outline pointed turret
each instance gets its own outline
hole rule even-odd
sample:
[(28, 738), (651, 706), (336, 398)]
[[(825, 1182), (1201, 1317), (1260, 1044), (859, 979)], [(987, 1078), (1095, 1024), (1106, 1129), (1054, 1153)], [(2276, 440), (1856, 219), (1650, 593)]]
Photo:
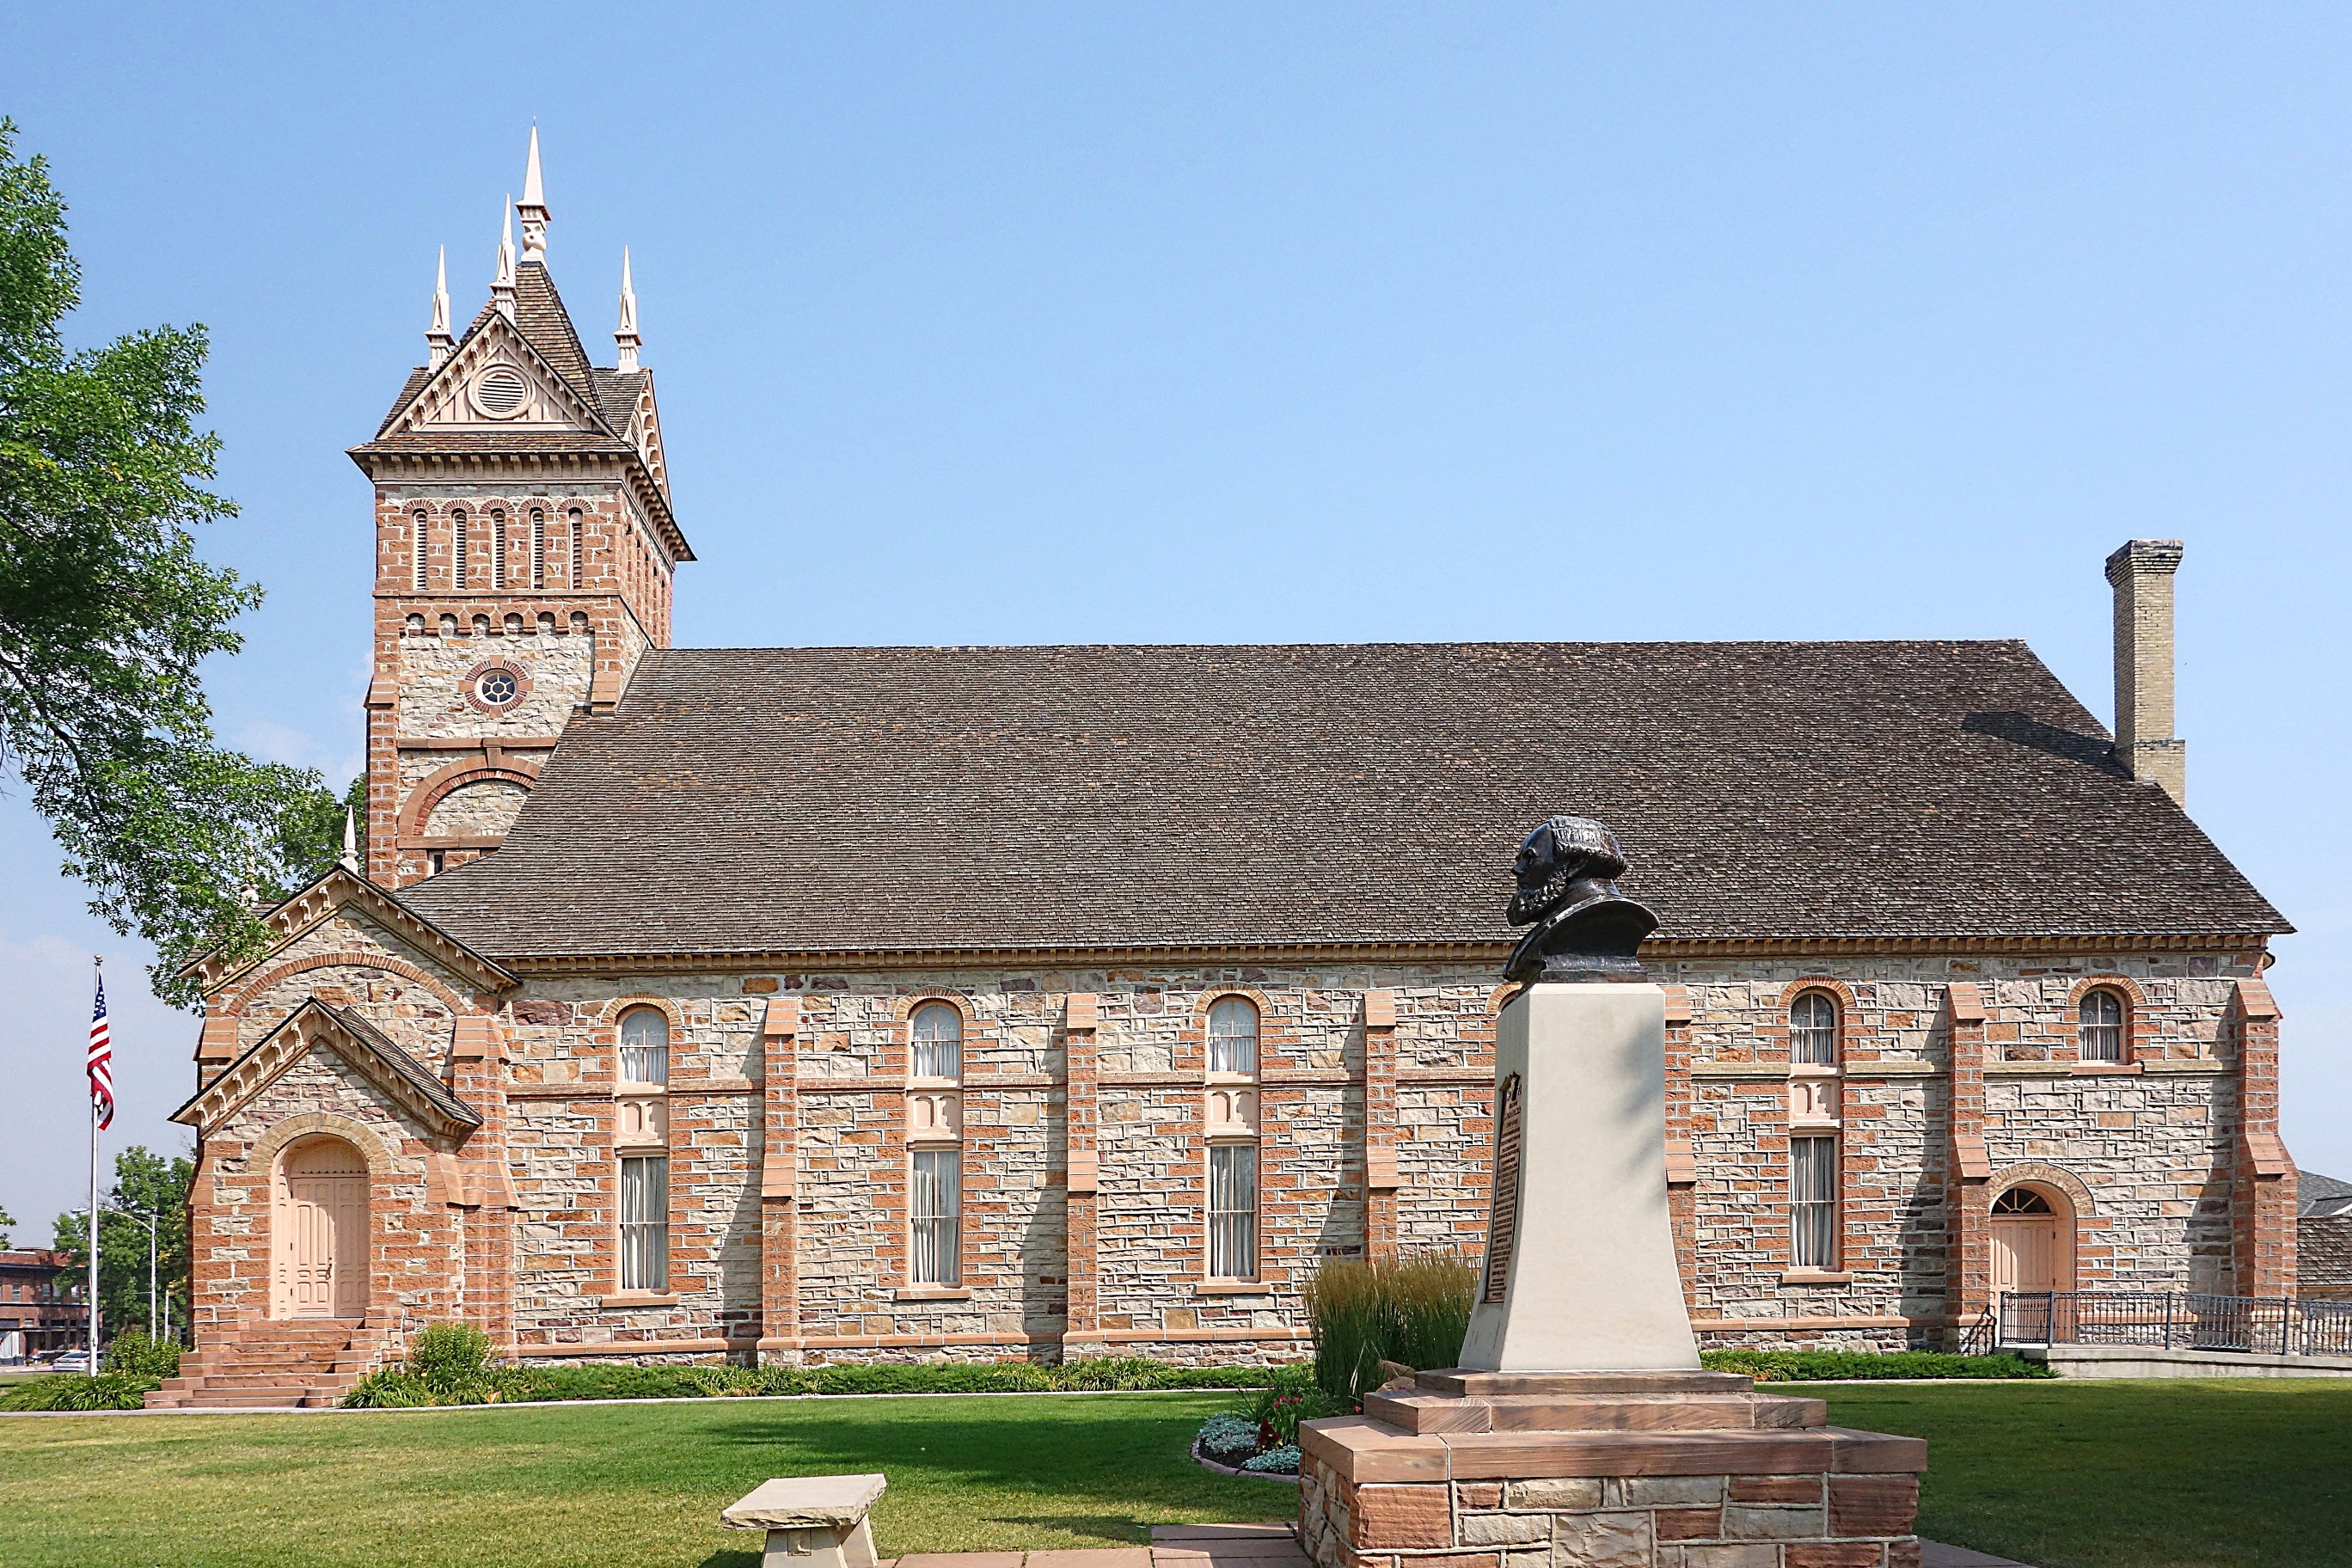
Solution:
[(428, 369), (438, 369), (448, 358), (454, 344), (450, 325), (449, 298), (446, 286), (446, 245), (440, 250), (428, 336)]
[(352, 809), (347, 806), (342, 849), (339, 863), (343, 868), (355, 874), (359, 870), (355, 815)]
[(638, 353), (641, 343), (637, 324), (637, 304), (633, 286), (629, 248), (625, 246), (623, 276), (619, 299), (618, 322), (614, 335), (617, 350), (617, 369), (625, 374), (638, 371)]
[(530, 133), (523, 195), (517, 207), (523, 229), (522, 261), (544, 263), (547, 228), (550, 216), (544, 198), (538, 133), (534, 123)]
[(500, 313), (511, 321), (515, 314), (516, 262), (512, 238), (513, 205), (509, 197), (502, 208), (502, 231), (492, 289), (492, 302)]

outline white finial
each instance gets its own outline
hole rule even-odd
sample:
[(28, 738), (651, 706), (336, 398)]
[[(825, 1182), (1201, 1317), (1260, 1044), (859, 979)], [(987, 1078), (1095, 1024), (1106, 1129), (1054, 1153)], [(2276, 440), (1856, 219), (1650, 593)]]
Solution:
[(440, 250), (430, 325), (427, 335), (429, 349), (428, 368), (437, 368), (446, 361), (452, 350), (454, 341), (450, 330), (449, 299), (446, 287), (446, 245)]
[(618, 352), (617, 368), (623, 372), (635, 372), (639, 368), (637, 356), (641, 342), (637, 326), (637, 304), (633, 286), (629, 248), (625, 246), (624, 273), (619, 299), (618, 322), (614, 335)]
[(516, 262), (512, 240), (513, 205), (510, 197), (502, 208), (502, 233), (498, 253), (498, 263), (492, 289), (493, 304), (509, 320), (513, 319)]
[(342, 851), (339, 863), (344, 869), (354, 872), (358, 871), (357, 856), (357, 838), (355, 815), (352, 809), (347, 806)]
[(523, 234), (522, 260), (544, 262), (547, 227), (550, 215), (544, 198), (538, 133), (535, 123), (531, 128), (523, 195), (517, 209), (521, 218)]

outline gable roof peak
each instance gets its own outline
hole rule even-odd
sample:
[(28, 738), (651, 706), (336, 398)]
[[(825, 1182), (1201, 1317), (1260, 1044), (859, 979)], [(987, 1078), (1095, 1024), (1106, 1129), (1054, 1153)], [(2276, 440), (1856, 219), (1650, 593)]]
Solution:
[(522, 259), (526, 261), (544, 261), (550, 212), (544, 198), (538, 132), (535, 122), (530, 132), (522, 199), (516, 205), (523, 228)]

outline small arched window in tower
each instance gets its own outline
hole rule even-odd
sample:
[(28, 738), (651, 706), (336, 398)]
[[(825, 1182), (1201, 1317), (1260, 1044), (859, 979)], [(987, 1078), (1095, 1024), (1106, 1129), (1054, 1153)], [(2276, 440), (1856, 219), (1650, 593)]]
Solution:
[(465, 591), (468, 585), (468, 520), (467, 512), (461, 509), (452, 512), (453, 542), (452, 570), (452, 586), (458, 591)]
[(583, 579), (584, 542), (584, 522), (583, 511), (576, 507), (568, 511), (570, 552), (570, 576), (566, 585), (576, 592), (582, 586)]
[(530, 514), (531, 524), (530, 538), (530, 587), (535, 590), (545, 589), (546, 518), (543, 509), (532, 508)]
[(2040, 1193), (2028, 1188), (2013, 1187), (2000, 1194), (1993, 1202), (1990, 1211), (1994, 1215), (2049, 1215), (2054, 1212), (2047, 1198)]
[(413, 515), (412, 550), (413, 559), (413, 590), (419, 594), (426, 592), (429, 543), (428, 513), (420, 508)]
[(910, 1024), (910, 1076), (919, 1079), (953, 1079), (960, 1077), (961, 1015), (955, 1007), (942, 1003), (930, 1003), (915, 1009)]
[(1257, 1067), (1258, 1011), (1247, 997), (1227, 996), (1215, 1003), (1210, 1010), (1207, 1030), (1207, 1070), (1213, 1074), (1255, 1075)]
[(667, 1015), (658, 1007), (640, 1006), (624, 1013), (621, 1023), (618, 1076), (623, 1082), (636, 1084), (667, 1085), (668, 1029)]
[(2086, 992), (2081, 998), (2078, 1012), (2078, 1058), (2084, 1061), (2122, 1062), (2125, 1012), (2122, 998), (2112, 989), (2099, 988)]
[(1815, 991), (1802, 993), (1791, 1005), (1790, 1016), (1790, 1062), (1801, 1065), (1834, 1066), (1837, 1060), (1838, 1009), (1832, 998), (1825, 993)]
[(506, 515), (502, 510), (494, 510), (490, 514), (492, 531), (493, 589), (503, 590), (509, 586)]

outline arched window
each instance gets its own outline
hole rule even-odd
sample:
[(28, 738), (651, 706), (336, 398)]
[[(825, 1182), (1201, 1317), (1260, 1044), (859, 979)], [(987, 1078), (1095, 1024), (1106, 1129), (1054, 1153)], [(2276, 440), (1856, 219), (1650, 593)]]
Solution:
[(910, 1076), (919, 1079), (956, 1079), (960, 1073), (961, 1016), (956, 1008), (944, 1003), (929, 1003), (916, 1008), (911, 1020)]
[(509, 586), (508, 565), (508, 542), (505, 512), (494, 509), (490, 515), (493, 532), (492, 545), (493, 587), (498, 590), (503, 590)]
[(465, 591), (468, 584), (468, 520), (466, 512), (462, 509), (452, 511), (453, 532), (452, 584), (457, 591)]
[(546, 517), (543, 509), (533, 508), (530, 513), (530, 587), (535, 590), (545, 589)]
[(2084, 993), (2078, 1006), (2078, 1058), (2084, 1061), (2122, 1062), (2125, 1012), (2123, 999), (2112, 989), (2099, 988)]
[(584, 521), (582, 509), (572, 508), (567, 513), (571, 558), (570, 563), (570, 574), (566, 586), (576, 591), (583, 585), (584, 549)]
[(420, 508), (413, 515), (413, 586), (415, 593), (426, 592), (429, 541), (427, 511)]
[(638, 1084), (667, 1085), (668, 1027), (667, 1016), (658, 1007), (635, 1007), (622, 1015), (618, 1069), (621, 1081)]
[(1791, 1005), (1790, 1015), (1790, 1061), (1801, 1065), (1834, 1066), (1838, 1058), (1838, 1009), (1835, 1001), (1824, 992), (1813, 991), (1801, 994)]
[(2014, 1187), (2000, 1194), (1993, 1202), (1990, 1211), (1994, 1215), (2051, 1215), (2055, 1212), (2044, 1195), (2029, 1188)]
[(1212, 1005), (1207, 1026), (1207, 1071), (1254, 1077), (1257, 1069), (1258, 1010), (1246, 997), (1227, 996)]

